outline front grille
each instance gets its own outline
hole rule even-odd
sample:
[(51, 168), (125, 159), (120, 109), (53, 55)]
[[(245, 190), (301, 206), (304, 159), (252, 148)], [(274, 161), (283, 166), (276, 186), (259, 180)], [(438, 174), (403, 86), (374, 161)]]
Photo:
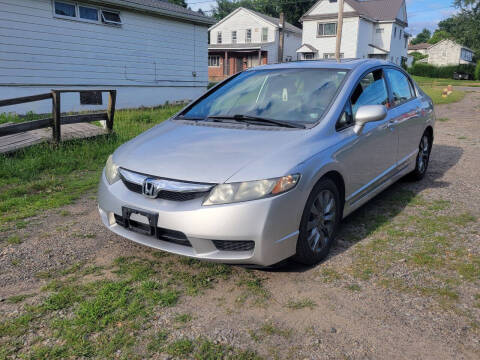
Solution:
[(155, 228), (148, 225), (131, 220), (127, 222), (122, 216), (115, 214), (114, 216), (117, 224), (127, 229), (141, 233), (147, 235), (154, 236), (158, 239), (167, 242), (189, 247), (193, 247), (189, 241), (184, 233), (178, 231), (161, 228)]
[(255, 242), (253, 241), (229, 241), (217, 240), (213, 240), (213, 242), (215, 246), (218, 250), (225, 251), (249, 251), (253, 250), (255, 246)]
[[(160, 191), (157, 197), (158, 199), (162, 199), (172, 201), (180, 201), (178, 202), (189, 201), (198, 198), (202, 197), (208, 194), (208, 192), (187, 192), (187, 193), (167, 191)], [(126, 179), (122, 178), (122, 180), (126, 187), (131, 191), (139, 194), (143, 194), (142, 185), (127, 181)]]

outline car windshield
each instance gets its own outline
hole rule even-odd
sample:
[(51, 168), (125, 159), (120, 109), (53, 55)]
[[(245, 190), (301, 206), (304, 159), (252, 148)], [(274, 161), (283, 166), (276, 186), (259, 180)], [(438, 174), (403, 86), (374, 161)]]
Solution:
[(182, 115), (182, 119), (207, 119), (211, 117), (235, 117), (244, 116), (255, 117), (304, 125), (316, 123), (321, 119), (335, 95), (347, 72), (346, 70), (332, 69), (276, 69), (274, 70), (257, 70), (247, 71), (239, 75), (199, 102)]

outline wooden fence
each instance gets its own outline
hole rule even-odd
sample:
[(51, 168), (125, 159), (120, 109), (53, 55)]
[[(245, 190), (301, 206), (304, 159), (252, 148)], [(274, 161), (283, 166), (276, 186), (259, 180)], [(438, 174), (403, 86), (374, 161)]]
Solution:
[[(0, 127), (0, 137), (48, 127), (52, 127), (52, 138), (54, 142), (58, 144), (61, 140), (61, 125), (99, 121), (106, 121), (106, 126), (109, 132), (113, 132), (113, 127), (115, 111), (116, 97), (116, 90), (53, 90), (49, 93), (3, 100), (0, 100), (0, 107), (10, 106), (19, 104), (51, 99), (52, 101), (52, 117), (43, 119), (29, 121), (21, 123), (13, 124)], [(81, 93), (105, 92), (109, 92), (109, 99), (108, 108), (106, 112), (61, 116), (61, 93), (74, 93), (76, 92)]]

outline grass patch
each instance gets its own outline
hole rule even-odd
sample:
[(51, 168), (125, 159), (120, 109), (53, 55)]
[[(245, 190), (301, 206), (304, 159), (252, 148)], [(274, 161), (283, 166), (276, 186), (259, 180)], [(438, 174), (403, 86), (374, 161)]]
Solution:
[(314, 300), (307, 298), (303, 298), (305, 299), (296, 300), (292, 299), (287, 302), (286, 307), (293, 310), (297, 310), (301, 309), (308, 308), (312, 309), (318, 305), (313, 301)]
[[(122, 144), (155, 125), (167, 119), (180, 110), (181, 106), (170, 106), (158, 108), (133, 110), (120, 110), (116, 112), (114, 134), (108, 136), (63, 142), (58, 146), (44, 143), (21, 150), (11, 155), (0, 154), (0, 230), (13, 227), (23, 219), (34, 216), (40, 211), (60, 207), (71, 203), (87, 192), (96, 188), (107, 157), (118, 147)], [(17, 122), (26, 120), (8, 115), (0, 115), (0, 122), (12, 121)]]
[(186, 313), (184, 314), (178, 314), (176, 315), (174, 320), (179, 323), (185, 324), (186, 323), (190, 322), (193, 318), (191, 314)]
[[(460, 292), (458, 288), (462, 282), (476, 282), (480, 277), (480, 257), (470, 254), (466, 249), (460, 234), (478, 219), (470, 213), (462, 213), (454, 209), (449, 201), (441, 200), (427, 200), (421, 197), (406, 193), (400, 195), (395, 191), (390, 190), (367, 206), (373, 207), (379, 215), (375, 216), (367, 210), (361, 211), (349, 226), (355, 231), (350, 235), (356, 240), (368, 237), (368, 240), (354, 245), (353, 262), (346, 271), (359, 282), (346, 286), (351, 291), (360, 291), (362, 281), (369, 281), (400, 291), (411, 292), (438, 299), (441, 303), (458, 301)], [(405, 278), (399, 274), (410, 274)]]
[(437, 121), (442, 122), (448, 122), (449, 120), (449, 118), (441, 117), (443, 118), (437, 118)]
[(6, 241), (8, 242), (7, 243), (11, 245), (20, 244), (22, 241), (19, 235), (16, 234), (9, 236)]
[(422, 90), (429, 96), (431, 97), (435, 105), (455, 103), (460, 101), (465, 97), (465, 92), (458, 90), (454, 90), (451, 94), (446, 97), (442, 97), (443, 89), (442, 87), (430, 86), (421, 86)]

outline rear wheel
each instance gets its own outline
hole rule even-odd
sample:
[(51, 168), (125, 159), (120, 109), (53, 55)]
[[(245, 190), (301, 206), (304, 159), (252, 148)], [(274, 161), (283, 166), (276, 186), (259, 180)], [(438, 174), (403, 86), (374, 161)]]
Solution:
[(299, 262), (308, 265), (316, 264), (325, 258), (328, 254), (338, 229), (341, 218), (341, 205), (339, 193), (337, 187), (333, 181), (329, 179), (323, 179), (314, 188), (307, 201), (301, 220), (299, 238), (297, 244), (297, 252), (294, 259)]
[(426, 132), (424, 133), (421, 140), (419, 145), (419, 149), (416, 160), (416, 166), (414, 170), (410, 175), (411, 180), (421, 180), (425, 175), (428, 167), (432, 144), (431, 143), (431, 139)]

